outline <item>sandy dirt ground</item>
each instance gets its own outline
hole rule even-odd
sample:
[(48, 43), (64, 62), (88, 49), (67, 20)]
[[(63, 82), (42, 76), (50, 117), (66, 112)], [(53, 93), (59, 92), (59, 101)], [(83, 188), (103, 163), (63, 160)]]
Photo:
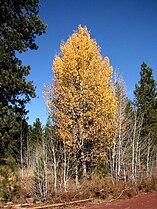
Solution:
[(157, 192), (148, 192), (150, 193), (141, 194), (133, 198), (129, 199), (121, 199), (109, 201), (107, 202), (108, 201), (95, 200), (92, 202), (84, 204), (74, 205), (63, 207), (60, 208), (63, 209), (157, 209)]
[(84, 209), (157, 209), (157, 192), (153, 192), (151, 193), (143, 194), (138, 196), (131, 199), (123, 199), (110, 202), (106, 203), (101, 203), (93, 205), (84, 206)]

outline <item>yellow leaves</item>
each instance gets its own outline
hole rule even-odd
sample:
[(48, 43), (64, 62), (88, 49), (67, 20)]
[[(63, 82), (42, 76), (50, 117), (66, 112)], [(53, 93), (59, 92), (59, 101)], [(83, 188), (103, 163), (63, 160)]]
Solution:
[(113, 133), (116, 114), (116, 100), (111, 82), (112, 68), (110, 65), (108, 56), (103, 59), (100, 53), (100, 47), (98, 47), (96, 41), (91, 38), (86, 26), (82, 28), (79, 24), (78, 31), (74, 32), (68, 40), (60, 45), (61, 53), (55, 57), (52, 70), (54, 71), (54, 84), (49, 91), (49, 99), (46, 103), (52, 110), (54, 119), (57, 126), (59, 134), (64, 143), (69, 146), (75, 146), (79, 142), (81, 143), (85, 140), (92, 140), (97, 148), (106, 145), (112, 144)]
[(102, 62), (102, 69), (105, 69), (110, 67), (109, 64), (109, 58), (106, 56)]
[(46, 104), (49, 108), (51, 103), (49, 100), (48, 101), (47, 99)]
[(70, 147), (72, 146), (72, 143), (69, 141), (65, 141), (65, 144)]

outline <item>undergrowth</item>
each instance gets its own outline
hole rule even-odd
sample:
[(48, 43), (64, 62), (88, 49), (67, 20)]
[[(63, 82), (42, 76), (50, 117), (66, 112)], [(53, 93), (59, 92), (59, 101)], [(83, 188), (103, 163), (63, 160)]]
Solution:
[(19, 191), (16, 191), (16, 193), (9, 201), (13, 201), (15, 203), (19, 203), (26, 202), (27, 199), (32, 198), (34, 203), (41, 201), (47, 201), (53, 203), (63, 202), (67, 202), (81, 199), (94, 198), (106, 200), (106, 201), (114, 199), (125, 198), (130, 198), (144, 192), (157, 191), (157, 175), (154, 175), (150, 178), (145, 178), (138, 182), (131, 182), (117, 181), (113, 182), (110, 177), (98, 178), (100, 177), (94, 176), (90, 180), (86, 179), (82, 180), (82, 181), (78, 187), (76, 187), (74, 181), (69, 181), (68, 186), (66, 191), (63, 189), (59, 189), (57, 190), (51, 189), (48, 191), (48, 195), (47, 199), (41, 200), (39, 197), (35, 196), (33, 191), (32, 184), (33, 186), (32, 181), (33, 177), (29, 173), (21, 183)]

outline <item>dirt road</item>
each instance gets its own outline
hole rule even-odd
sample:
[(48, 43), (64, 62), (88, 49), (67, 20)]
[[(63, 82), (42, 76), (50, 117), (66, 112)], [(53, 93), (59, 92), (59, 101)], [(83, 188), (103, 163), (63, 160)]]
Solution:
[(93, 205), (84, 208), (89, 209), (157, 209), (157, 192), (153, 192), (151, 193), (143, 194), (134, 198), (130, 199), (117, 200), (109, 203), (104, 203)]

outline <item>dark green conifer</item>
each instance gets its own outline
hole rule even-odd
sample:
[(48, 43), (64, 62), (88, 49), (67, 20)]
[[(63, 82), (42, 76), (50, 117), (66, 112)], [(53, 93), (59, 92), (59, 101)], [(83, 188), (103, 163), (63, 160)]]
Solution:
[(137, 85), (136, 83), (134, 94), (135, 94), (135, 105), (137, 109), (139, 118), (140, 117), (143, 117), (142, 133), (141, 133), (143, 137), (148, 137), (146, 136), (151, 135), (154, 139), (155, 141), (155, 137), (157, 140), (157, 84), (153, 76), (153, 70), (144, 63), (141, 65), (140, 78), (140, 79)]
[(0, 3), (0, 69), (0, 145), (1, 154), (4, 155), (8, 149), (8, 147), (11, 147), (20, 135), (21, 129), (21, 121), (23, 121), (27, 112), (25, 106), (27, 102), (29, 102), (32, 97), (35, 97), (35, 89), (32, 82), (26, 79), (29, 74), (30, 66), (23, 66), (21, 60), (17, 56), (18, 52), (19, 53), (25, 52), (27, 49), (36, 50), (38, 47), (35, 42), (36, 35), (41, 35), (45, 32), (46, 26), (42, 22), (38, 15), (39, 11), (39, 0), (31, 0), (27, 1), (19, 0), (1, 0)]

